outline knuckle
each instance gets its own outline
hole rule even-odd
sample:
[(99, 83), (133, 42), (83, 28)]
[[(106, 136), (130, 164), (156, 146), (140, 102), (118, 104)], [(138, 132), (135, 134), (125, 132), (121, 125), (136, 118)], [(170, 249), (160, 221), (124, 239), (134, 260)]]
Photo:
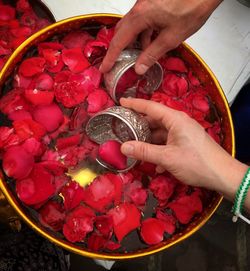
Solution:
[(148, 145), (144, 144), (140, 144), (138, 150), (138, 156), (141, 157), (141, 160), (146, 161), (148, 158)]

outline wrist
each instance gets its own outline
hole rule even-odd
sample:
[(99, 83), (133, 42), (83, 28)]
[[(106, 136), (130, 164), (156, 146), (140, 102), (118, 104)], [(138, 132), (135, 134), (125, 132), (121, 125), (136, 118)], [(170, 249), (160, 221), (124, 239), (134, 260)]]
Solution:
[(218, 179), (215, 186), (215, 190), (229, 200), (233, 201), (235, 197), (237, 191), (248, 168), (248, 166), (231, 157), (226, 160), (225, 160), (222, 166), (219, 168), (217, 173)]

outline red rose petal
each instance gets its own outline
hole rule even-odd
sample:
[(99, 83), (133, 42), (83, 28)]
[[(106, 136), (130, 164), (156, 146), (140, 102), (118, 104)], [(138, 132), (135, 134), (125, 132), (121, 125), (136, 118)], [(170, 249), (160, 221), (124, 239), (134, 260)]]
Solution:
[(32, 117), (30, 113), (28, 111), (24, 110), (18, 110), (14, 111), (8, 115), (8, 118), (13, 121), (18, 121), (28, 119), (32, 119)]
[(160, 243), (163, 239), (165, 228), (164, 222), (155, 218), (149, 218), (141, 222), (141, 229), (140, 233), (143, 240), (146, 244), (150, 245), (154, 245)]
[(33, 137), (39, 140), (45, 135), (46, 131), (44, 127), (31, 119), (25, 119), (23, 120), (15, 121), (13, 122), (13, 126), (17, 135), (21, 138), (19, 139), (25, 140), (31, 137)]
[(31, 8), (30, 4), (29, 4), (28, 0), (18, 0), (16, 4), (16, 9), (18, 12), (22, 12), (29, 11)]
[(41, 224), (50, 229), (55, 231), (59, 231), (62, 230), (62, 229), (66, 215), (63, 206), (59, 203), (54, 201), (50, 201), (40, 209), (38, 213), (39, 213), (39, 220), (41, 223)]
[(87, 100), (88, 104), (87, 111), (89, 113), (95, 113), (102, 110), (106, 108), (106, 105), (109, 99), (109, 97), (107, 93), (104, 90), (100, 89), (96, 89), (88, 95)]
[(208, 134), (219, 144), (221, 143), (221, 128), (219, 122), (215, 122), (211, 128), (210, 126), (207, 130)]
[(63, 233), (67, 240), (74, 243), (75, 242), (79, 242), (83, 240), (87, 234), (93, 230), (93, 223), (95, 215), (93, 211), (90, 208), (82, 206), (79, 206), (79, 207), (73, 210), (66, 218), (66, 222), (63, 227)]
[(48, 74), (47, 73), (43, 73), (41, 74), (40, 74), (36, 77), (33, 79), (34, 83), (34, 88), (38, 90), (52, 90), (54, 85), (54, 81), (52, 77)]
[(173, 71), (182, 73), (186, 73), (188, 71), (187, 68), (184, 63), (183, 60), (177, 57), (170, 57), (165, 60), (164, 61), (163, 65), (165, 66), (163, 67), (170, 71)]
[(19, 68), (19, 70), (20, 74), (27, 77), (31, 77), (35, 75), (43, 72), (45, 63), (45, 59), (40, 57), (33, 57), (31, 58), (23, 60)]
[(45, 149), (41, 142), (36, 139), (32, 137), (27, 139), (26, 139), (22, 146), (25, 150), (27, 152), (33, 156), (41, 156), (45, 150)]
[(175, 182), (172, 181), (172, 179), (163, 175), (160, 175), (155, 178), (151, 180), (149, 187), (152, 192), (154, 195), (158, 200), (166, 203), (172, 195), (174, 191), (175, 186)]
[(94, 232), (93, 232), (88, 239), (87, 244), (88, 248), (94, 251), (101, 251), (99, 250), (104, 249), (107, 242), (107, 239), (100, 235)]
[(0, 20), (4, 21), (8, 21), (14, 19), (15, 17), (15, 9), (9, 5), (4, 5), (0, 3)]
[(118, 82), (116, 89), (117, 93), (119, 97), (120, 98), (127, 89), (131, 88), (136, 86), (136, 84), (140, 78), (140, 77), (135, 71), (133, 66), (132, 68), (128, 69), (123, 75)]
[(83, 54), (81, 48), (74, 48), (70, 49), (63, 49), (62, 53), (62, 57), (63, 61), (68, 67), (72, 72), (77, 73), (83, 72), (85, 68), (86, 68), (91, 65), (90, 64)]
[(36, 106), (39, 105), (47, 105), (51, 104), (54, 98), (54, 92), (48, 91), (43, 91), (35, 89), (26, 89), (24, 95), (27, 100), (31, 103)]
[(196, 94), (193, 98), (192, 103), (195, 109), (196, 109), (202, 112), (207, 113), (209, 112), (210, 108), (207, 98), (204, 96)]
[(117, 238), (119, 242), (130, 232), (134, 230), (140, 226), (140, 222), (141, 214), (134, 204), (124, 203), (123, 203), (109, 211), (108, 214), (112, 216), (114, 227), (114, 231)]
[(72, 181), (62, 188), (61, 192), (63, 196), (64, 200), (64, 204), (65, 210), (70, 210), (78, 206), (84, 198), (84, 191), (82, 187), (76, 182), (74, 181)]
[(165, 227), (164, 231), (168, 233), (169, 234), (173, 234), (175, 232), (176, 226), (176, 220), (172, 215), (162, 212), (164, 211), (158, 210), (157, 210), (156, 214), (156, 218), (164, 222)]
[(19, 88), (26, 88), (31, 84), (32, 80), (32, 78), (28, 77), (26, 77), (22, 75), (19, 73), (17, 73), (14, 77), (14, 87)]
[(111, 173), (107, 173), (99, 176), (87, 187), (85, 189), (85, 203), (94, 209), (100, 212), (104, 212), (108, 206), (109, 206), (115, 201), (119, 202), (121, 194), (121, 179), (117, 176), (116, 175)]
[(62, 103), (65, 107), (70, 108), (78, 105), (83, 102), (88, 94), (88, 90), (87, 92), (85, 88), (81, 83), (75, 81), (72, 81), (68, 82), (64, 82), (56, 83), (55, 86), (54, 90), (55, 96), (57, 101)]
[(195, 76), (194, 75), (192, 71), (189, 71), (188, 74), (188, 78), (191, 84), (196, 87), (200, 86), (201, 84), (197, 77)]
[(16, 190), (17, 194), (21, 201), (28, 205), (33, 205), (38, 204), (44, 202), (55, 193), (55, 187), (53, 184), (53, 175), (52, 175), (41, 166), (39, 165), (35, 165), (31, 173), (28, 177), (28, 178), (20, 180), (16, 183)]
[(87, 115), (86, 109), (84, 105), (80, 105), (80, 106), (75, 107), (70, 118), (69, 129), (72, 131), (80, 129), (85, 126), (82, 126), (86, 123), (89, 118), (88, 113)]
[(27, 177), (30, 173), (32, 169), (34, 164), (34, 160), (33, 156), (26, 151), (23, 147), (19, 146), (13, 146), (9, 148), (8, 148), (6, 152), (4, 153), (3, 158), (3, 169), (6, 175), (10, 177), (12, 177), (16, 179), (21, 179)]
[(88, 41), (93, 39), (93, 38), (88, 32), (84, 31), (73, 31), (68, 34), (63, 38), (62, 43), (63, 44), (65, 48), (70, 49), (75, 48), (79, 48), (84, 49), (85, 46)]
[(115, 27), (110, 28), (104, 27), (102, 28), (101, 28), (97, 34), (96, 39), (98, 40), (102, 40), (106, 42), (108, 44), (110, 43), (115, 33)]
[(102, 40), (91, 40), (89, 41), (88, 41), (84, 49), (84, 55), (88, 58), (96, 58), (104, 55), (108, 47), (108, 43), (106, 41)]
[(14, 133), (14, 129), (12, 128), (1, 126), (0, 129), (0, 148), (6, 149), (11, 146), (16, 145), (18, 145), (20, 142), (20, 138)]
[(122, 144), (115, 140), (109, 140), (99, 146), (99, 150), (98, 153), (99, 157), (102, 161), (115, 168), (121, 170), (126, 168), (127, 166), (127, 157), (124, 155), (122, 153), (120, 149)]
[(81, 73), (79, 74), (71, 74), (68, 79), (70, 81), (75, 81), (81, 84), (87, 91), (89, 93), (95, 89), (95, 88), (99, 88), (101, 81), (101, 76), (102, 76), (100, 72), (96, 67), (91, 66), (87, 68)]
[(81, 135), (79, 134), (77, 134), (75, 135), (63, 138), (58, 138), (56, 142), (56, 146), (58, 150), (64, 149), (72, 146), (76, 146), (80, 143), (81, 139)]
[(55, 176), (60, 176), (67, 172), (68, 169), (67, 168), (62, 162), (54, 160), (47, 160), (37, 163), (39, 165), (43, 167), (50, 173)]
[(26, 26), (22, 27), (21, 26), (17, 28), (15, 28), (10, 30), (10, 32), (13, 36), (17, 38), (28, 37), (32, 34), (32, 32), (31, 28), (30, 28)]
[(99, 233), (100, 234), (106, 238), (110, 238), (113, 232), (113, 220), (111, 216), (105, 215), (101, 215), (103, 216), (97, 216), (95, 220), (95, 226)]
[(181, 97), (188, 92), (188, 85), (187, 81), (184, 77), (180, 77), (173, 73), (168, 73), (165, 77), (162, 84), (162, 88), (165, 93), (170, 96), (177, 97)]
[(137, 207), (143, 206), (145, 205), (148, 195), (147, 190), (143, 188), (142, 187), (142, 183), (138, 181), (134, 181), (133, 183), (127, 185), (124, 192), (124, 197), (126, 202), (130, 202), (134, 203)]
[(197, 193), (193, 193), (190, 195), (186, 195), (177, 199), (174, 201), (168, 204), (168, 206), (174, 213), (179, 222), (183, 224), (187, 224), (190, 222), (194, 215), (202, 212), (202, 203), (198, 194)]
[(30, 106), (28, 104), (22, 96), (23, 90), (21, 89), (13, 89), (4, 95), (0, 100), (0, 109), (3, 113), (8, 115), (9, 114), (17, 110), (23, 110), (21, 109), (28, 110), (29, 110)]
[(54, 103), (51, 103), (53, 104), (43, 106), (39, 106), (35, 108), (33, 112), (32, 112), (34, 120), (36, 121), (45, 127), (48, 132), (51, 132), (57, 129), (63, 121), (63, 114), (59, 106)]

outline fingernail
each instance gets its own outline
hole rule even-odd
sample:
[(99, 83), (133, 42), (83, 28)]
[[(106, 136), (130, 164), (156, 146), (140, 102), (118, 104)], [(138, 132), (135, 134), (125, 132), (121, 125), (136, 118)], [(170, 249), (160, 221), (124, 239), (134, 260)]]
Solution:
[(134, 152), (134, 146), (132, 144), (128, 143), (124, 143), (122, 146), (122, 150), (121, 148), (122, 153), (126, 155), (127, 156), (133, 156)]
[(136, 73), (141, 75), (145, 73), (146, 73), (149, 68), (148, 66), (144, 64), (141, 64), (137, 66), (136, 69)]
[(99, 71), (101, 71), (103, 66), (102, 63), (99, 67)]

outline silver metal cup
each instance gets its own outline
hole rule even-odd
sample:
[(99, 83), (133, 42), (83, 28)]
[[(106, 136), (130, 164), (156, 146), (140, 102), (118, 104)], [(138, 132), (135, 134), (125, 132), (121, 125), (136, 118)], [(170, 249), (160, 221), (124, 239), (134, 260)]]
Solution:
[[(113, 67), (108, 73), (104, 74), (104, 80), (106, 88), (113, 100), (117, 103), (119, 103), (119, 98), (117, 94), (117, 87), (118, 83), (121, 78), (129, 69), (135, 65), (137, 59), (141, 52), (140, 50), (134, 49), (125, 49), (120, 55), (115, 63)], [(163, 77), (163, 70), (160, 64), (157, 62), (141, 77), (146, 80), (146, 84), (143, 88), (145, 93), (150, 94), (154, 92), (160, 85), (162, 81)], [(136, 93), (136, 89), (130, 89), (125, 95), (126, 97), (130, 96), (134, 96)]]
[[(91, 118), (88, 122), (85, 129), (88, 136), (92, 140), (98, 144), (101, 144), (109, 140), (116, 140), (121, 143), (132, 140), (147, 142), (151, 142), (151, 134), (148, 123), (144, 117), (140, 115), (129, 109), (125, 108), (121, 106), (115, 106), (107, 109), (98, 113)], [(108, 165), (104, 162), (97, 158), (97, 162), (104, 167), (110, 170), (117, 172), (125, 172), (134, 167), (137, 162), (137, 160), (128, 157), (127, 168), (120, 170), (115, 169)]]

